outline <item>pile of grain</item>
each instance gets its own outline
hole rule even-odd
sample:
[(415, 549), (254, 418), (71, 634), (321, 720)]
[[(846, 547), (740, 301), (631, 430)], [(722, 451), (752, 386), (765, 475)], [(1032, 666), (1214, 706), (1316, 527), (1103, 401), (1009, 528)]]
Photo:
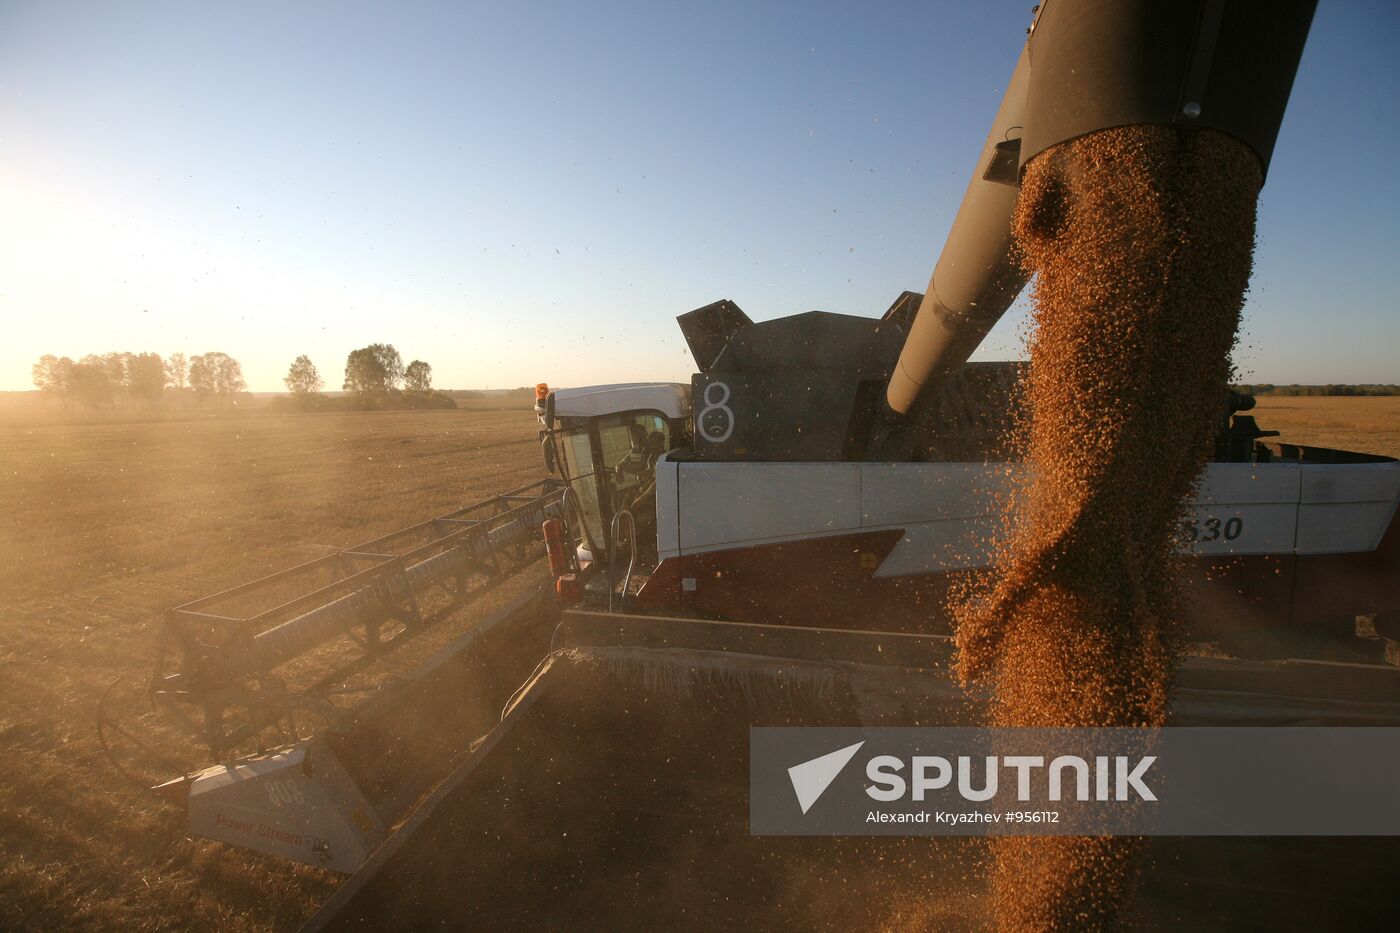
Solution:
[[(1256, 197), (1262, 181), (1259, 161), (1245, 145), (1220, 133), (1138, 125), (1101, 131), (1048, 149), (1028, 164), (1013, 226), (1027, 268), (1035, 277), (1035, 316), (1021, 440), (1032, 479), (1017, 496), (1015, 516), (992, 571), (955, 598), (960, 677), (993, 687), (993, 726), (1153, 726), (1165, 722), (1173, 663), (1172, 628), (1178, 613), (1173, 552), (1176, 524), (1209, 451), (1230, 369), (1229, 359), (1251, 266)], [(1018, 836), (994, 841), (992, 881), (999, 926), (1005, 929), (1092, 929), (1111, 925), (1133, 881), (1137, 839)]]

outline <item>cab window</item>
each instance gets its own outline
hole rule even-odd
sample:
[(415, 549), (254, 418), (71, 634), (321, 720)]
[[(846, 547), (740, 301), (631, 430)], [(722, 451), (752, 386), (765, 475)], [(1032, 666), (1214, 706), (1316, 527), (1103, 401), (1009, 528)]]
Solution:
[(565, 471), (578, 502), (588, 539), (599, 546), (605, 540), (590, 436), (586, 429), (575, 429), (560, 433), (560, 450), (564, 463)]
[(669, 423), (660, 414), (632, 412), (600, 419), (598, 425), (604, 479), (609, 491), (609, 500), (613, 510), (630, 507), (633, 501), (652, 484), (656, 459), (670, 448), (671, 438)]

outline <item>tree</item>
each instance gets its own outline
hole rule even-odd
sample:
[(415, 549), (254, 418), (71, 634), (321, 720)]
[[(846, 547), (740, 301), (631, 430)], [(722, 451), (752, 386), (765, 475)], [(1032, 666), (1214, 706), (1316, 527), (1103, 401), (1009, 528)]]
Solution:
[(377, 343), (352, 351), (347, 358), (343, 389), (361, 396), (383, 394), (399, 387), (404, 377), (404, 369), (399, 352), (391, 345)]
[(112, 402), (114, 394), (120, 387), (123, 375), (116, 372), (112, 359), (116, 354), (101, 356), (89, 354), (73, 365), (71, 376), (71, 391), (74, 398), (95, 408)]
[(95, 372), (92, 378), (93, 388), (95, 392), (100, 384), (104, 399), (115, 406), (117, 399), (125, 403), (128, 397), (128, 359), (134, 355), (127, 352), (110, 352), (99, 355), (89, 354), (80, 361), (81, 365), (92, 367)]
[(190, 386), (200, 398), (215, 394), (215, 365), (206, 358), (211, 354), (202, 354), (191, 357), (189, 369), (189, 378)]
[(61, 398), (66, 406), (71, 399), (74, 388), (74, 368), (77, 364), (67, 357), (59, 358), (47, 353), (35, 363), (31, 370), (34, 384), (45, 396)]
[(164, 362), (158, 354), (149, 352), (135, 355), (128, 355), (126, 362), (126, 380), (129, 393), (134, 397), (152, 403), (159, 401), (163, 394), (167, 379)]
[(212, 396), (218, 400), (245, 390), (246, 386), (239, 362), (223, 352), (210, 352), (192, 357), (189, 362), (189, 377), (190, 385), (201, 399)]
[(306, 398), (320, 392), (325, 385), (317, 369), (307, 355), (299, 355), (291, 365), (288, 373), (284, 380), (285, 385), (294, 396)]
[(170, 355), (165, 365), (166, 373), (170, 386), (178, 391), (184, 390), (188, 385), (188, 378), (189, 364), (184, 353), (178, 352)]
[(217, 387), (217, 392), (222, 395), (231, 395), (246, 391), (247, 387), (241, 368), (241, 364), (237, 360), (220, 354), (221, 359), (218, 370)]
[(405, 368), (405, 386), (408, 391), (426, 394), (432, 390), (432, 367), (426, 362), (419, 360), (414, 360)]

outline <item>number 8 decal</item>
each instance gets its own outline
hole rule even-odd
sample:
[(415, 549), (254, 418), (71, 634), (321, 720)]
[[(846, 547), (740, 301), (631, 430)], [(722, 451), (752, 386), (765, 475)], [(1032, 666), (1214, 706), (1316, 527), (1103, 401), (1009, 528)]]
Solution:
[[(730, 390), (726, 383), (716, 381), (706, 386), (703, 393), (704, 406), (697, 417), (697, 432), (706, 440), (713, 443), (721, 443), (729, 439), (734, 428), (734, 414), (727, 404), (730, 398)], [(720, 412), (723, 419), (706, 417), (712, 412)], [(718, 398), (712, 398), (711, 393), (715, 389), (721, 390)]]

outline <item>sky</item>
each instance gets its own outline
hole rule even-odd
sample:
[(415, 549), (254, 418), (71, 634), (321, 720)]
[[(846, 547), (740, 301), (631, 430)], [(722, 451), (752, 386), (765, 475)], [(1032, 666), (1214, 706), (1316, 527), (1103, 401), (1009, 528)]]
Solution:
[[(876, 317), (903, 289), (924, 290), (1024, 37), (1030, 0), (893, 4), (741, 3), (93, 3), (0, 1), (0, 391), (31, 388), (30, 367), (41, 354), (225, 351), (241, 361), (251, 390), (277, 391), (292, 359), (307, 353), (335, 389), (350, 349), (380, 341), (432, 364), (439, 388), (495, 388), (688, 378), (694, 367), (673, 318), (725, 296), (758, 321), (814, 309)], [(1389, 0), (1322, 0), (1260, 201), (1258, 251), (1237, 361), (1246, 382), (1400, 382), (1400, 327), (1394, 278), (1400, 271), (1400, 67), (1394, 55), (1400, 7)], [(1023, 295), (973, 358), (1020, 357), (1028, 305)]]

